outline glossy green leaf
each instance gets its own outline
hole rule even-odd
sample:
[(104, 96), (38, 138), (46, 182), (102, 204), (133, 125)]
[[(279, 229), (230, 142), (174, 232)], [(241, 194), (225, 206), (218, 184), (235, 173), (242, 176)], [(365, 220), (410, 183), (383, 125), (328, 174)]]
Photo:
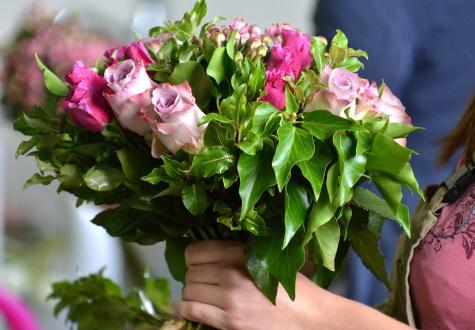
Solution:
[(290, 178), (291, 170), (297, 163), (308, 160), (313, 156), (315, 149), (312, 136), (308, 132), (289, 123), (287, 123), (280, 127), (277, 132), (279, 140), (274, 157), (272, 161), (272, 166), (275, 172), (279, 191), (282, 191)]
[(207, 74), (215, 79), (218, 85), (226, 78), (226, 68), (225, 61), (227, 56), (225, 47), (218, 47), (214, 52), (209, 63), (207, 70)]
[(263, 146), (263, 139), (257, 134), (252, 131), (250, 131), (247, 135), (245, 139), (237, 145), (239, 149), (240, 149), (245, 153), (251, 155), (255, 155), (257, 151), (262, 150)]
[(338, 194), (340, 187), (340, 182), (339, 178), (340, 174), (339, 169), (339, 163), (337, 162), (330, 166), (327, 172), (326, 183), (326, 188), (328, 193), (328, 197), (331, 202), (334, 202)]
[[(280, 282), (287, 292), (292, 301), (295, 299), (295, 286), (297, 274), (305, 262), (305, 255), (304, 246), (302, 242), (302, 235), (296, 234), (284, 250), (281, 249), (284, 236), (285, 229), (282, 221), (270, 221), (272, 235), (265, 237), (252, 237), (249, 244), (249, 248), (268, 270), (271, 275)], [(271, 301), (275, 301), (275, 297), (272, 297)]]
[(345, 58), (335, 65), (335, 67), (342, 68), (346, 69), (352, 72), (356, 72), (360, 70), (360, 69), (364, 67), (363, 63), (356, 57), (347, 57)]
[(311, 51), (313, 56), (314, 61), (318, 72), (320, 73), (324, 70), (323, 69), (325, 62), (325, 55), (327, 46), (321, 39), (316, 37), (312, 37)]
[(246, 266), (253, 280), (256, 285), (261, 291), (271, 302), (275, 304), (278, 287), (279, 282), (271, 275), (267, 265), (262, 261), (257, 258), (253, 250), (248, 248), (246, 251)]
[(380, 280), (387, 286), (389, 286), (389, 282), (387, 276), (386, 268), (385, 267), (384, 258), (379, 248), (378, 242), (379, 238), (374, 232), (367, 228), (358, 232), (353, 235), (351, 243), (353, 248), (362, 261), (365, 266)]
[[(367, 167), (368, 171), (380, 171), (395, 176), (399, 175), (409, 161), (413, 151), (401, 146), (391, 138), (380, 133), (376, 133), (371, 150), (368, 156)], [(390, 157), (390, 161), (388, 161), (388, 156)]]
[(298, 108), (297, 103), (295, 99), (295, 97), (290, 88), (289, 85), (286, 85), (285, 90), (286, 104), (286, 108), (285, 112), (290, 115), (294, 114), (298, 112)]
[(378, 176), (376, 177), (372, 177), (373, 181), (383, 197), (390, 208), (396, 214), (402, 199), (402, 193), (400, 184), (389, 177), (383, 176)]
[(199, 177), (207, 178), (208, 177), (226, 172), (234, 163), (234, 156), (227, 151), (226, 148), (220, 147), (212, 147), (206, 149), (200, 154), (194, 156), (190, 170), (191, 173)]
[(124, 148), (116, 152), (118, 158), (121, 164), (123, 172), (125, 176), (128, 180), (135, 181), (140, 181), (141, 177), (145, 175), (150, 172), (151, 168), (149, 164), (152, 162), (151, 158), (147, 152), (147, 154), (141, 153), (131, 149), (126, 149)]
[(321, 260), (323, 266), (331, 271), (335, 271), (335, 259), (337, 252), (340, 239), (340, 227), (337, 221), (333, 218), (318, 228), (314, 233), (315, 240), (313, 241), (315, 244), (315, 248), (318, 252), (320, 256)]
[(229, 124), (233, 122), (233, 120), (217, 113), (213, 113), (215, 112), (207, 114), (204, 117), (203, 116), (199, 122), (200, 126), (201, 125), (214, 121), (219, 122), (225, 124)]
[(266, 72), (265, 67), (261, 60), (259, 60), (256, 65), (252, 72), (251, 72), (249, 77), (247, 93), (249, 98), (252, 99), (259, 95), (260, 92), (263, 88), (266, 78)]
[(392, 209), (389, 206), (386, 201), (382, 199), (378, 196), (372, 192), (364, 188), (358, 187), (354, 190), (352, 201), (357, 206), (362, 208), (373, 212), (381, 216), (386, 219), (396, 220), (396, 216)]
[(333, 157), (332, 153), (326, 144), (317, 140), (314, 141), (315, 145), (315, 151), (313, 157), (307, 161), (298, 162), (297, 166), (301, 169), (303, 175), (309, 182), (311, 184), (315, 200), (318, 200), (321, 190), (325, 176), (325, 172)]
[(284, 220), (285, 226), (285, 234), (282, 249), (286, 247), (297, 232), (301, 228), (305, 221), (311, 202), (308, 195), (307, 189), (303, 186), (302, 186), (292, 181), (287, 184), (285, 191), (285, 216)]
[(267, 102), (259, 103), (254, 112), (252, 123), (252, 131), (261, 136), (265, 136), (274, 132), (277, 128), (281, 120), (281, 112), (277, 110), (274, 106)]
[(62, 185), (66, 187), (79, 187), (82, 183), (82, 174), (78, 167), (76, 165), (72, 164), (65, 164), (60, 168), (60, 172), (59, 179)]
[(348, 39), (344, 33), (339, 29), (338, 30), (337, 28), (336, 33), (332, 39), (331, 44), (333, 46), (338, 46), (338, 47), (346, 49), (348, 46)]
[(163, 181), (167, 181), (168, 183), (167, 179), (170, 178), (163, 167), (159, 167), (154, 169), (147, 175), (140, 178), (144, 181), (149, 183), (153, 185), (157, 185), (159, 183)]
[(26, 181), (23, 187), (23, 189), (26, 189), (34, 185), (40, 184), (44, 185), (48, 185), (56, 178), (53, 176), (43, 176), (39, 174), (34, 174), (33, 176)]
[(350, 120), (337, 116), (326, 110), (315, 109), (315, 111), (308, 112), (304, 114), (303, 122), (302, 125), (307, 131), (318, 139), (323, 140), (334, 134), (336, 131), (343, 130), (358, 130), (363, 129), (354, 122)]
[(111, 167), (105, 164), (99, 164), (89, 169), (84, 176), (84, 181), (89, 188), (93, 190), (102, 192), (107, 191), (113, 190), (120, 186), (124, 181), (124, 176), (122, 172), (116, 168)]
[(66, 96), (68, 92), (68, 88), (63, 81), (59, 78), (48, 68), (44, 64), (39, 57), (37, 53), (35, 53), (35, 59), (38, 66), (43, 74), (44, 82), (47, 89), (51, 94), (62, 97)]
[(170, 273), (174, 279), (184, 284), (187, 270), (185, 259), (185, 250), (190, 242), (189, 240), (176, 238), (168, 238), (166, 241), (165, 253), (165, 257)]
[(366, 167), (366, 157), (363, 155), (355, 155), (353, 149), (353, 140), (346, 134), (342, 133), (338, 133), (333, 136), (333, 143), (337, 151), (340, 170), (340, 185), (338, 199), (339, 205), (341, 206), (350, 200), (352, 195), (353, 190), (352, 189), (359, 179), (364, 175)]
[(327, 191), (323, 190), (318, 201), (313, 204), (308, 218), (308, 223), (306, 228), (304, 241), (307, 243), (312, 239), (312, 235), (322, 226), (331, 220), (334, 216), (337, 209), (337, 205), (329, 201)]
[(239, 193), (241, 197), (242, 203), (241, 219), (244, 219), (247, 214), (259, 200), (263, 192), (276, 184), (276, 179), (271, 165), (271, 161), (273, 156), (273, 149), (269, 146), (265, 145), (262, 151), (257, 152), (255, 156), (244, 154), (244, 153), (240, 156), (237, 167), (240, 180), (239, 189)]
[(189, 184), (183, 187), (181, 194), (183, 203), (188, 210), (195, 216), (200, 215), (204, 213), (208, 205), (208, 196), (207, 192), (205, 188), (202, 184)]

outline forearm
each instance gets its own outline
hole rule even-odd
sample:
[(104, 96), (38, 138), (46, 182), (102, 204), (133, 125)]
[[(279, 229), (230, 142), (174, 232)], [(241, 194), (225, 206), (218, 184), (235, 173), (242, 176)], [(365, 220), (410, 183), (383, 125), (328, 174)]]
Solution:
[[(313, 320), (310, 322), (314, 322), (313, 328), (323, 327), (326, 329), (346, 329), (350, 328), (354, 330), (378, 330), (382, 329), (389, 330), (407, 330), (412, 328), (380, 312), (375, 309), (360, 303), (327, 292), (326, 303), (320, 301), (321, 311), (315, 313)], [(319, 299), (323, 299), (320, 295)], [(321, 323), (323, 319), (324, 324)]]

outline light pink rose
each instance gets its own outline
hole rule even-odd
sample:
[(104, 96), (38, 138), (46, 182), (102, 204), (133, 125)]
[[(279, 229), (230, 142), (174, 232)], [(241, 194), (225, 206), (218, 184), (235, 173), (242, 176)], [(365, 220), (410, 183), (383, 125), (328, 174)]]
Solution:
[(308, 99), (306, 103), (303, 112), (309, 112), (317, 110), (327, 110), (339, 116), (345, 116), (344, 111), (345, 109), (350, 108), (354, 113), (355, 101), (349, 102), (345, 100), (339, 100), (334, 94), (330, 92), (326, 89), (322, 89), (312, 94)]
[(338, 100), (350, 102), (354, 101), (358, 95), (358, 92), (360, 92), (362, 87), (365, 83), (358, 75), (346, 69), (340, 68), (334, 68), (331, 72), (328, 78), (328, 91), (334, 95)]
[(163, 83), (157, 86), (152, 92), (152, 97), (153, 111), (147, 111), (145, 118), (147, 119), (154, 133), (154, 139), (152, 149), (152, 155), (156, 157), (168, 151), (174, 154), (181, 149), (193, 154), (201, 151), (204, 145), (203, 138), (206, 129), (206, 125), (198, 126), (198, 122), (205, 115), (196, 104), (195, 99), (192, 94), (192, 90), (187, 81), (177, 85), (172, 85), (168, 83)]
[(150, 94), (153, 84), (146, 71), (144, 63), (131, 60), (124, 60), (126, 61), (116, 63), (108, 67), (105, 71), (104, 75), (107, 82), (108, 89), (104, 92), (104, 96), (111, 106), (119, 122), (123, 127), (132, 131), (138, 134), (143, 135), (150, 131), (149, 125), (142, 119), (141, 114), (146, 107), (151, 107), (151, 101)]
[(388, 86), (384, 86), (383, 92), (381, 96), (375, 105), (378, 112), (389, 116), (389, 121), (397, 123), (412, 124), (411, 118), (407, 114), (403, 105), (399, 99), (391, 91)]
[(112, 118), (110, 107), (102, 95), (103, 91), (106, 86), (106, 82), (104, 78), (100, 76), (89, 68), (86, 68), (81, 61), (77, 61), (73, 66), (72, 70), (66, 75), (65, 80), (71, 85), (71, 89), (62, 103), (62, 105), (75, 124), (88, 130), (96, 132), (102, 130)]

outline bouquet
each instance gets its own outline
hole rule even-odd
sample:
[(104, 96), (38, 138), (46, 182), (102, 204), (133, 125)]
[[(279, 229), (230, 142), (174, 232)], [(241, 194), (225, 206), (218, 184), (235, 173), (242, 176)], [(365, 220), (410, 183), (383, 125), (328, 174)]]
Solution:
[[(329, 44), (323, 37), (312, 37), (286, 24), (276, 24), (265, 30), (237, 18), (229, 26), (219, 25), (218, 20), (200, 25), (206, 13), (206, 1), (199, 0), (182, 20), (151, 29), (149, 38), (137, 40), (126, 46), (106, 51), (102, 60), (92, 69), (78, 60), (62, 81), (38, 59), (47, 90), (58, 102), (24, 115), (16, 121), (15, 128), (31, 138), (19, 146), (18, 155), (32, 155), (38, 160), (39, 171), (25, 185), (59, 183), (58, 191), (65, 191), (77, 196), (77, 206), (85, 202), (113, 205), (91, 220), (113, 236), (140, 244), (152, 244), (166, 240), (166, 257), (170, 271), (176, 279), (183, 280), (185, 274), (184, 249), (192, 241), (209, 239), (236, 240), (246, 243), (246, 266), (254, 282), (270, 300), (274, 302), (279, 282), (294, 300), (296, 275), (307, 260), (314, 265), (313, 281), (326, 288), (340, 272), (350, 247), (360, 256), (364, 264), (384, 283), (388, 283), (383, 257), (378, 247), (379, 232), (385, 219), (398, 222), (409, 236), (410, 221), (408, 208), (402, 202), (402, 186), (421, 194), (409, 162), (414, 152), (404, 146), (404, 138), (416, 130), (399, 100), (384, 83), (379, 86), (356, 75), (367, 53), (350, 48), (343, 32), (338, 31)], [(147, 279), (147, 288), (123, 297), (115, 285), (98, 274), (70, 283), (59, 283), (54, 288), (52, 297), (59, 300), (57, 311), (69, 308), (68, 318), (83, 328), (95, 323), (100, 329), (157, 326), (171, 316), (163, 309), (162, 285)], [(99, 316), (97, 307), (116, 317), (113, 325)], [(55, 111), (59, 103), (63, 111)]]
[(41, 105), (47, 102), (47, 95), (44, 91), (41, 72), (35, 62), (35, 51), (41, 57), (46, 64), (58, 74), (62, 76), (68, 72), (79, 54), (86, 65), (93, 66), (101, 52), (105, 49), (117, 44), (104, 34), (86, 28), (77, 21), (71, 18), (59, 23), (54, 22), (54, 14), (50, 8), (40, 4), (34, 4), (26, 13), (27, 20), (22, 23), (15, 36), (8, 44), (4, 50), (4, 62), (0, 79), (3, 86), (3, 96), (2, 101), (11, 116), (15, 118), (18, 113), (31, 111), (35, 105)]

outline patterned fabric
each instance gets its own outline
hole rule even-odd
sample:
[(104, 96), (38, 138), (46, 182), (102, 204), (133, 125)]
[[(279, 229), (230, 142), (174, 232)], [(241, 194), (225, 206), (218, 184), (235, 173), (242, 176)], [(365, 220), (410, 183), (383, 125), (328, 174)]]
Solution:
[(467, 190), (457, 201), (444, 207), (441, 212), (436, 224), (429, 231), (425, 237), (414, 251), (409, 279), (413, 306), (417, 316), (418, 325), (423, 329), (473, 329), (475, 325), (475, 313), (473, 312), (475, 304), (475, 257), (473, 257), (475, 249), (475, 182)]

